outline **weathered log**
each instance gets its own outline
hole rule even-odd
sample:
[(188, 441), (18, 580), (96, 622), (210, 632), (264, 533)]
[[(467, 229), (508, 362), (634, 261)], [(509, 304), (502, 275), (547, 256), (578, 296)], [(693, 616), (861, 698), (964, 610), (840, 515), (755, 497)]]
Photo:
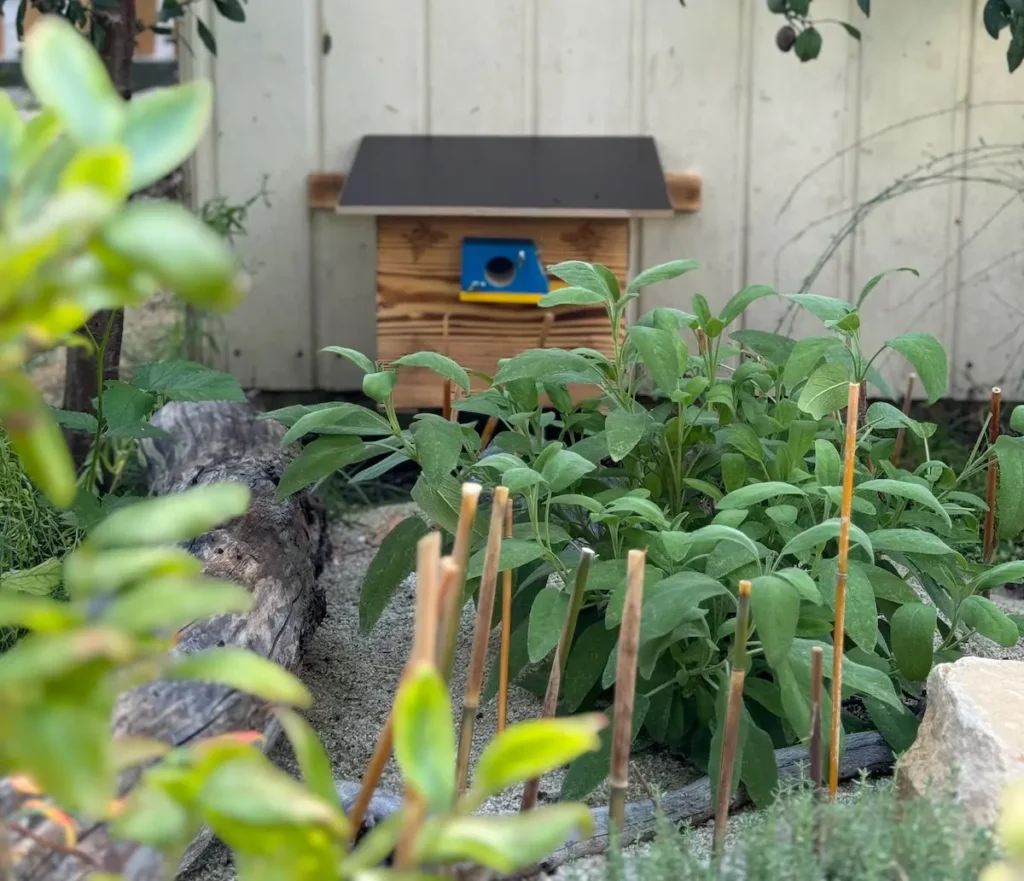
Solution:
[[(143, 450), (151, 490), (161, 494), (219, 481), (243, 482), (251, 489), (252, 499), (248, 514), (190, 543), (187, 548), (203, 561), (205, 574), (243, 584), (253, 592), (256, 607), (247, 615), (227, 615), (194, 623), (184, 630), (174, 652), (187, 653), (221, 645), (243, 646), (295, 672), (300, 664), (304, 644), (326, 613), (325, 595), (317, 580), (331, 552), (325, 514), (318, 502), (305, 492), (279, 503), (274, 496), (279, 479), (292, 454), (281, 447), (283, 431), (278, 424), (260, 419), (251, 405), (238, 403), (169, 403), (152, 421), (170, 434), (170, 438), (147, 442)], [(135, 735), (156, 738), (177, 746), (229, 731), (262, 730), (268, 750), (279, 733), (266, 703), (231, 689), (201, 682), (156, 682), (122, 695), (112, 720), (115, 736)], [(113, 840), (103, 824), (82, 827), (76, 855), (60, 853), (32, 841), (15, 841), (26, 848), (15, 875), (19, 881), (69, 881), (81, 878), (89, 860), (132, 881), (161, 881), (165, 876), (160, 856), (152, 850)], [(44, 821), (31, 824), (31, 833), (61, 843), (64, 833)], [(0, 816), (9, 816), (16, 800), (7, 781), (0, 782)], [(207, 830), (195, 839), (180, 868), (190, 865), (211, 840)], [(137, 779), (138, 773), (121, 778), (122, 792)]]
[[(861, 775), (876, 776), (891, 772), (894, 761), (894, 753), (877, 732), (854, 733), (847, 737), (839, 775), (841, 780), (851, 780)], [(714, 811), (709, 777), (704, 777), (661, 797), (661, 812), (665, 819), (677, 827), (702, 824), (713, 817)], [(594, 833), (586, 839), (568, 842), (539, 864), (521, 873), (516, 877), (526, 877), (543, 872), (549, 872), (566, 863), (584, 857), (600, 855), (607, 851), (609, 840), (608, 807), (598, 807), (591, 810), (594, 821)], [(625, 825), (621, 838), (623, 846), (650, 840), (656, 832), (658, 816), (654, 800), (627, 803)], [(776, 750), (775, 755), (780, 781), (796, 779), (806, 774), (809, 760), (807, 749), (801, 745)], [(402, 807), (402, 798), (379, 790), (374, 793), (366, 824), (374, 825)], [(338, 781), (335, 786), (341, 802), (346, 811), (354, 802), (360, 785), (349, 781)], [(736, 809), (750, 802), (744, 790), (739, 788), (730, 808)]]

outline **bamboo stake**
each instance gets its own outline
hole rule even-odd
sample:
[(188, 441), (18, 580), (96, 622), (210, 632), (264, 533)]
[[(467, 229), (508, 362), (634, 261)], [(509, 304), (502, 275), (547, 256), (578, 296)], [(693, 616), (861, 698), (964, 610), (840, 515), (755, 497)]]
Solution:
[(713, 853), (716, 859), (721, 857), (725, 842), (740, 721), (745, 674), (751, 582), (744, 580), (739, 582), (737, 616), (729, 683), (729, 689), (722, 743), (722, 752), (719, 773), (713, 839)]
[[(909, 416), (912, 400), (914, 385), (917, 378), (916, 374), (912, 372), (908, 377), (907, 386), (902, 405), (902, 411), (905, 416)], [(890, 460), (894, 465), (898, 465), (901, 457), (902, 450), (905, 440), (905, 435), (906, 431), (905, 427), (900, 427), (897, 434), (892, 454)]]
[(811, 675), (809, 760), (811, 781), (815, 790), (820, 790), (822, 786), (821, 741), (821, 699), (823, 664), (823, 649), (819, 646), (813, 646), (811, 652)]
[(627, 589), (618, 645), (610, 767), (610, 794), (609, 813), (610, 829), (621, 833), (625, 826), (625, 809), (628, 784), (628, 774), (638, 658), (646, 551), (633, 549), (628, 553)]
[[(984, 524), (984, 561), (990, 564), (996, 550), (995, 529), (995, 513), (998, 465), (996, 457), (990, 453), (988, 467), (986, 501), (988, 508), (986, 512)], [(1001, 405), (1001, 389), (996, 387), (991, 390), (990, 408), (991, 416), (989, 427), (989, 444), (990, 448), (994, 446), (1000, 435)]]
[(471, 537), (482, 487), (478, 483), (467, 482), (462, 485), (461, 508), (452, 556), (459, 571), (459, 577), (443, 611), (441, 620), (442, 636), (440, 662), (440, 668), (446, 682), (450, 683), (460, 625), (462, 606), (462, 596)]
[[(506, 728), (509, 678), (509, 667), (511, 632), (512, 592), (512, 569), (507, 569), (502, 574), (502, 627), (499, 666), (499, 682), (497, 731), (499, 734)], [(505, 537), (509, 539), (512, 535), (512, 505), (507, 503), (505, 513)]]
[(508, 501), (508, 488), (500, 485), (494, 492), (483, 574), (480, 585), (473, 642), (463, 706), (457, 772), (457, 786), (459, 794), (464, 793), (468, 777), (470, 756), (476, 715), (478, 711), (486, 661), (504, 528), (505, 512)]
[[(352, 835), (356, 834), (361, 827), (373, 795), (391, 755), (393, 747), (393, 714), (390, 710), (364, 774), (360, 790), (350, 812)], [(435, 635), (432, 641), (434, 657), (436, 663), (438, 622), (445, 598), (460, 580), (458, 568), (451, 557), (446, 557), (441, 560), (441, 573), (440, 582), (435, 599), (432, 625), (423, 625), (423, 627), (432, 626)], [(417, 629), (414, 643), (429, 638), (420, 635), (419, 612), (417, 612)], [(420, 541), (431, 539), (440, 544), (440, 533), (435, 532)]]
[(482, 454), (491, 442), (498, 426), (498, 418), (494, 416), (489, 417), (481, 434), (481, 445), (480, 450)]
[[(596, 555), (592, 549), (584, 548), (581, 553), (569, 606), (549, 676), (540, 718), (551, 718), (555, 715), (569, 652), (575, 632), (592, 561)], [(533, 778), (527, 782), (522, 796), (520, 811), (527, 811), (535, 807), (540, 785), (540, 778)]]
[(829, 797), (834, 800), (838, 788), (840, 739), (839, 735), (842, 698), (842, 666), (845, 626), (846, 587), (853, 488), (856, 454), (856, 442), (859, 411), (860, 383), (850, 383), (846, 420), (846, 438), (844, 454), (843, 488), (838, 552), (833, 647), (832, 704), (830, 737)]
[(441, 414), (443, 419), (450, 421), (452, 414), (452, 384), (450, 380), (445, 380), (443, 384)]
[[(436, 657), (438, 610), (439, 574), (441, 539), (440, 533), (434, 532), (421, 539), (417, 546), (417, 600), (413, 648), (402, 678), (406, 677), (411, 670), (422, 664), (434, 665)], [(406, 783), (404, 793), (403, 822), (396, 848), (396, 867), (407, 868), (411, 866), (415, 842), (425, 816), (425, 804), (421, 796)]]

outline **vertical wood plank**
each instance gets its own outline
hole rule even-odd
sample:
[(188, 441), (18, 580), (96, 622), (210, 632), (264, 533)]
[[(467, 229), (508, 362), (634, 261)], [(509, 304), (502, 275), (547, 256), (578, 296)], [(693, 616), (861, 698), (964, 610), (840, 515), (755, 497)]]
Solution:
[[(858, 155), (858, 201), (879, 205), (864, 217), (857, 232), (853, 296), (872, 275), (892, 267), (910, 265), (921, 271), (920, 280), (903, 273), (885, 280), (863, 307), (862, 342), (869, 357), (889, 338), (908, 331), (932, 333), (951, 349), (956, 292), (955, 253), (962, 186), (957, 181), (921, 187), (900, 195), (887, 195), (899, 177), (910, 174), (923, 181), (936, 167), (948, 167), (949, 157), (962, 147), (963, 112), (949, 112), (966, 94), (967, 43), (963, 39), (972, 4), (954, 0), (933, 0), (925, 17), (908, 4), (878, 4), (864, 33), (861, 73), (861, 145)], [(886, 351), (875, 364), (896, 390), (902, 387), (911, 368), (901, 357)]]
[(704, 198), (700, 213), (668, 219), (643, 221), (641, 263), (646, 267), (683, 256), (700, 259), (704, 269), (647, 289), (641, 297), (641, 312), (665, 305), (688, 309), (692, 292), (701, 291), (717, 310), (743, 282), (742, 237), (744, 216), (749, 46), (749, 0), (726, 0), (685, 6), (662, 0), (645, 0), (642, 6), (643, 49), (638, 49), (645, 60), (643, 130), (657, 137), (660, 159), (667, 172), (695, 171), (704, 177)]
[(428, 100), (429, 112), (428, 131), (440, 134), (522, 134), (531, 131), (531, 121), (527, 116), (529, 83), (533, 74), (526, 76), (527, 43), (535, 38), (528, 26), (528, 0), (431, 0), (429, 6), (428, 73), (429, 89)]
[[(855, 153), (845, 149), (856, 140), (857, 43), (836, 27), (825, 28), (825, 49), (813, 65), (800, 63), (792, 52), (785, 54), (777, 49), (774, 35), (784, 20), (759, 3), (755, 4), (753, 46), (753, 82), (747, 236), (747, 283), (774, 285), (780, 293), (798, 292), (828, 248), (839, 227), (847, 220), (852, 203)], [(756, 301), (744, 314), (744, 326), (783, 333), (796, 337), (823, 332), (819, 320), (778, 297)], [(852, 239), (847, 239), (810, 286), (813, 292), (848, 300)], [(853, 20), (853, 0), (816, 0), (815, 18)]]
[(238, 241), (237, 250), (253, 277), (250, 296), (226, 321), (229, 367), (245, 385), (273, 390), (305, 389), (313, 386), (313, 316), (311, 290), (310, 229), (305, 176), (318, 160), (318, 60), (321, 49), (317, 0), (306, 0), (298, 5), (250, 4), (245, 28), (206, 19), (216, 30), (218, 53), (216, 64), (217, 112), (216, 150), (219, 192), (232, 203), (243, 202), (259, 189), (262, 175), (267, 175), (272, 209), (254, 206), (248, 219), (248, 234)]
[(632, 16), (631, 2), (620, 0), (560, 0), (554, 3), (541, 1), (538, 7), (537, 34), (537, 113), (539, 134), (598, 135), (631, 134), (633, 59), (630, 35)]
[(1024, 216), (1020, 163), (1024, 150), (1024, 105), (1021, 100), (1021, 71), (1010, 75), (1005, 62), (1006, 32), (998, 44), (987, 35), (978, 16), (971, 31), (973, 43), (972, 85), (968, 127), (966, 177), (960, 240), (960, 286), (956, 318), (956, 361), (952, 370), (953, 394), (960, 398), (985, 399), (993, 385), (1002, 387), (1004, 399), (1019, 400), (1024, 396), (1024, 303), (1021, 297), (1024, 251), (1019, 242)]
[[(323, 5), (323, 31), (332, 48), (323, 58), (320, 73), (322, 80), (322, 141), (318, 167), (328, 170), (348, 170), (362, 135), (426, 132), (429, 122), (427, 52), (427, 0), (377, 0), (373, 3), (327, 0)], [(373, 217), (341, 217), (318, 211), (313, 218), (312, 253), (316, 351), (328, 345), (344, 345), (376, 357), (376, 225)], [(362, 371), (336, 356), (316, 354), (316, 380), (318, 387), (338, 392), (361, 389)]]

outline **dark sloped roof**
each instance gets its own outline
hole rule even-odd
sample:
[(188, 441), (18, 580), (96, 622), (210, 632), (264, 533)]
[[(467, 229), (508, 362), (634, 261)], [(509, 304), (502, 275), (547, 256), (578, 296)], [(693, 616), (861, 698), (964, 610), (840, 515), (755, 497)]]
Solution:
[(664, 216), (673, 213), (653, 137), (625, 136), (470, 136), (372, 135), (363, 138), (339, 200), (338, 212), (386, 215), (435, 215), (605, 217)]

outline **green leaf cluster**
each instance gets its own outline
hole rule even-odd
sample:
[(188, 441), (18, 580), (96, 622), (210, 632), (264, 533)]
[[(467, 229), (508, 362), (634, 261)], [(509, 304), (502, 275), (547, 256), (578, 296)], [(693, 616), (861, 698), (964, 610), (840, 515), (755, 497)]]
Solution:
[[(246, 284), (225, 241), (183, 207), (154, 199), (128, 203), (128, 197), (178, 167), (193, 151), (211, 118), (211, 84), (200, 81), (143, 95), (127, 103), (115, 90), (95, 50), (69, 22), (53, 15), (42, 20), (26, 37), (23, 55), (24, 76), (43, 110), (24, 121), (9, 97), (0, 94), (0, 300), (0, 421), (27, 474), (57, 507), (68, 507), (76, 495), (76, 476), (57, 418), (20, 369), (31, 353), (64, 344), (92, 347), (102, 342), (77, 334), (86, 320), (99, 310), (137, 305), (159, 290), (171, 290), (188, 303), (204, 309), (226, 310), (238, 301)], [(124, 437), (139, 433), (144, 394), (158, 391), (115, 384), (100, 397), (109, 399), (111, 420), (103, 429)]]
[[(636, 738), (668, 745), (705, 768), (712, 763), (723, 711), (719, 695), (733, 635), (738, 580), (753, 581), (751, 646), (738, 776), (757, 800), (771, 799), (769, 750), (807, 738), (810, 648), (832, 652), (842, 474), (843, 415), (851, 381), (892, 396), (873, 364), (887, 350), (908, 360), (932, 401), (946, 392), (948, 363), (940, 342), (923, 333), (894, 336), (876, 353), (861, 349), (861, 313), (888, 272), (870, 279), (854, 303), (814, 294), (785, 295), (822, 321), (821, 333), (800, 339), (741, 327), (740, 318), (752, 302), (779, 295), (768, 285), (740, 290), (716, 315), (699, 293), (688, 311), (659, 307), (637, 318), (613, 344), (610, 357), (590, 349), (532, 349), (501, 362), (489, 386), (459, 401), (457, 423), (422, 413), (406, 431), (397, 422), (391, 393), (405, 365), (426, 367), (467, 389), (458, 366), (433, 352), (410, 355), (386, 367), (348, 349), (329, 350), (362, 366), (380, 411), (342, 403), (270, 414), (289, 426), (289, 440), (311, 436), (280, 489), (285, 495), (343, 468), (358, 481), (411, 461), (421, 470), (413, 495), (422, 510), (390, 535), (362, 586), (361, 627), (368, 632), (414, 565), (414, 545), (430, 523), (454, 533), (462, 481), (508, 487), (516, 503), (513, 536), (503, 544), (500, 567), (515, 570), (510, 675), (542, 692), (581, 545), (596, 551), (562, 684), (562, 712), (604, 706), (615, 679), (615, 649), (624, 600), (626, 555), (631, 548), (646, 548), (647, 568), (634, 725)], [(977, 449), (961, 475), (931, 457), (928, 445), (936, 426), (913, 420), (882, 399), (869, 406), (858, 430), (845, 633), (844, 696), (860, 695), (872, 723), (902, 749), (918, 725), (904, 698), (919, 698), (932, 664), (956, 658), (974, 633), (1006, 645), (1018, 641), (1016, 625), (981, 594), (1019, 571), (967, 563), (976, 546), (985, 502), (964, 489), (992, 455), (1000, 455), (1000, 534), (1024, 532), (1024, 439), (1004, 436), (992, 451)], [(621, 327), (627, 308), (642, 288), (697, 269), (695, 261), (681, 260), (648, 269), (624, 290), (608, 269), (574, 260), (548, 268), (568, 285), (541, 299), (540, 306), (603, 304), (611, 327)], [(608, 769), (605, 747), (570, 770), (566, 791), (576, 796), (598, 786)], [(900, 429), (924, 450), (924, 463), (910, 470), (889, 461)], [(469, 565), (470, 588), (482, 572), (484, 535), (478, 523)], [(500, 426), (486, 450), (477, 431), (489, 417)], [(586, 398), (568, 395), (569, 383), (590, 387)], [(865, 722), (843, 714), (844, 728), (857, 731)]]

